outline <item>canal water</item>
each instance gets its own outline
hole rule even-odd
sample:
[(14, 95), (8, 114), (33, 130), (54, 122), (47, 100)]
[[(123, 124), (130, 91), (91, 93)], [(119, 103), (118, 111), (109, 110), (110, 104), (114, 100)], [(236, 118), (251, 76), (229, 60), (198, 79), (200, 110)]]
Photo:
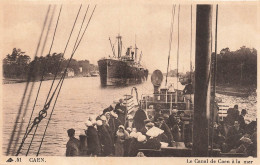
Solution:
[[(133, 86), (123, 87), (113, 87), (101, 88), (99, 77), (81, 77), (77, 78), (65, 79), (52, 118), (50, 122), (41, 148), (40, 155), (47, 156), (65, 156), (66, 146), (68, 139), (66, 131), (71, 128), (76, 129), (76, 137), (84, 133), (85, 126), (85, 122), (90, 115), (98, 115), (103, 109), (108, 107), (114, 100), (119, 100), (124, 94), (131, 94), (131, 89), (135, 86), (138, 90), (139, 99), (142, 94), (151, 94), (153, 91), (153, 86), (149, 77), (147, 82)], [(3, 96), (2, 100), (3, 104), (2, 108), (3, 118), (3, 141), (2, 148), (3, 154), (5, 154), (14, 125), (14, 124), (22, 98), (26, 83), (19, 83), (17, 84), (6, 84), (2, 85), (3, 92)], [(256, 96), (251, 96), (247, 98), (242, 98), (230, 96), (218, 95), (223, 101), (231, 106), (238, 103), (240, 110), (242, 108), (246, 108), (250, 111), (246, 118), (248, 121), (256, 119)], [(28, 110), (23, 119), (23, 121), (18, 121), (16, 130), (19, 130), (21, 125), (21, 133), (20, 140), (14, 137), (12, 147), (17, 143), (16, 150), (11, 148), (11, 153), (16, 151), (19, 146), (29, 120), (32, 109), (36, 96), (37, 90), (39, 86), (39, 82), (36, 82), (34, 86), (30, 101), (29, 102)], [(51, 85), (52, 81), (44, 81), (40, 92), (33, 117), (36, 117), (38, 112), (42, 109)], [(28, 155), (36, 155), (47, 122), (47, 118), (40, 123), (29, 153)], [(21, 155), (25, 155), (31, 139), (33, 131), (28, 137), (21, 152)], [(176, 84), (176, 78), (169, 78), (168, 84), (172, 83)], [(182, 84), (178, 84), (179, 89), (183, 88)], [(24, 116), (22, 112), (21, 117)], [(51, 111), (51, 107), (50, 109), (47, 111)]]

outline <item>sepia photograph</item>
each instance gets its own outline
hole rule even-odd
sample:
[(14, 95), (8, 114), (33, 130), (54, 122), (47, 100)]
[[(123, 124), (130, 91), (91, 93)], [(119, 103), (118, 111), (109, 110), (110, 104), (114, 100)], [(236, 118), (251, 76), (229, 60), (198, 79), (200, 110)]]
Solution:
[(197, 3), (190, 1), (183, 3), (176, 1), (161, 3), (157, 1), (145, 2), (123, 1), (117, 0), (109, 2), (97, 3), (93, 1), (22, 1), (14, 0), (1, 2), (0, 20), (1, 46), (1, 74), (2, 78), (1, 97), (1, 139), (0, 150), (3, 157), (0, 164), (21, 163), (50, 163), (49, 157), (77, 160), (94, 157), (113, 157), (114, 161), (119, 157), (150, 157), (157, 160), (153, 157), (162, 157), (171, 160), (178, 158), (185, 164), (256, 164), (257, 160), (257, 76), (257, 52), (259, 37), (259, 2), (219, 2)]

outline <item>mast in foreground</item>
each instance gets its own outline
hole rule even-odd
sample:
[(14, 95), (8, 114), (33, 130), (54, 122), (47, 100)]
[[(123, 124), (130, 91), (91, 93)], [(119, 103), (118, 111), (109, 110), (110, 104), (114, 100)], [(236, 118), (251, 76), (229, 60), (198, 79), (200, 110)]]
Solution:
[(193, 146), (192, 155), (195, 157), (205, 157), (209, 156), (208, 154), (209, 138), (209, 128), (208, 123), (209, 125), (210, 111), (210, 72), (211, 50), (211, 42), (212, 20), (212, 5), (197, 5), (196, 26), (196, 39), (195, 62), (195, 88), (194, 103), (193, 138)]

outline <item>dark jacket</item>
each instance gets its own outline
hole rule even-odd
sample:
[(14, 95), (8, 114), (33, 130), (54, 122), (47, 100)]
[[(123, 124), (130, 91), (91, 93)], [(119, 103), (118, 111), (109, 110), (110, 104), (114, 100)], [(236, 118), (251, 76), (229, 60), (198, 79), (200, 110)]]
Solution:
[[(127, 107), (119, 104), (118, 103), (115, 107), (115, 112), (118, 116), (118, 119), (121, 123), (123, 126), (125, 124), (125, 120), (127, 112), (126, 108)], [(124, 112), (119, 111), (118, 109), (122, 110)]]
[(229, 149), (232, 149), (239, 146), (240, 144), (240, 139), (242, 136), (241, 130), (238, 130), (233, 126), (229, 128), (227, 135), (226, 142), (229, 147)]
[(79, 154), (79, 147), (80, 141), (74, 137), (71, 137), (67, 143), (66, 146), (66, 156), (78, 156)]
[(145, 125), (144, 120), (148, 118), (147, 117), (145, 113), (142, 109), (140, 109), (136, 111), (134, 118), (134, 123), (136, 127), (137, 131), (140, 131), (143, 127), (144, 129)]
[(173, 137), (170, 129), (166, 123), (164, 121), (161, 126), (159, 128), (163, 130), (168, 139), (168, 141), (169, 143), (173, 141)]
[(131, 138), (129, 143), (128, 154), (129, 157), (135, 157), (136, 156), (138, 152), (138, 148), (137, 144), (138, 142), (136, 138)]
[(96, 155), (100, 155), (101, 153), (101, 145), (99, 139), (98, 133), (96, 129), (92, 126), (87, 128), (89, 129), (86, 132), (87, 138), (88, 150), (88, 154)]
[(186, 85), (183, 91), (184, 94), (193, 94), (193, 88), (192, 83), (191, 85), (190, 83)]
[(98, 126), (98, 131), (99, 137), (101, 144), (103, 147), (103, 155), (106, 156), (111, 155), (113, 150), (113, 145), (111, 135), (109, 131), (108, 126), (104, 125), (100, 126)]
[(240, 124), (240, 128), (241, 130), (245, 130), (246, 126), (245, 119), (244, 121), (244, 117), (245, 116), (241, 115), (238, 117), (238, 123)]
[(159, 138), (148, 138), (147, 142), (144, 144), (144, 149), (156, 149), (157, 150), (161, 148), (161, 144), (159, 140), (157, 139)]

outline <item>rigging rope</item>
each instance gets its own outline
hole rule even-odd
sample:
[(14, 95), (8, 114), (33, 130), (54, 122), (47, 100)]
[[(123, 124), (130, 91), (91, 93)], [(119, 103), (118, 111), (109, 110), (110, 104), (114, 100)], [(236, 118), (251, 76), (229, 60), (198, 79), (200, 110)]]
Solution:
[[(35, 109), (36, 103), (38, 99), (39, 92), (41, 88), (42, 83), (44, 75), (45, 74), (47, 61), (45, 61), (44, 66), (44, 70), (43, 70), (40, 82), (36, 96), (36, 97), (32, 110), (29, 120), (25, 133), (19, 148), (17, 151), (16, 156), (18, 156), (22, 148), (24, 143), (27, 136), (26, 135), (28, 131), (29, 127), (31, 124), (32, 115), (33, 115)], [(62, 5), (61, 5), (59, 13), (56, 24), (54, 32), (52, 39), (52, 40), (48, 54), (50, 54), (50, 52), (51, 52), (55, 37), (57, 28), (58, 26), (60, 15), (60, 14), (62, 10)], [(50, 25), (52, 21), (52, 17), (50, 21), (49, 27), (50, 29)], [(54, 14), (55, 9), (54, 7), (53, 12)], [(43, 52), (44, 51), (40, 52), (43, 53)], [(47, 34), (46, 37), (47, 39)]]
[[(51, 97), (48, 101), (49, 95), (50, 97), (50, 93), (54, 84), (54, 82), (57, 76), (62, 60), (60, 60), (57, 69), (56, 67), (56, 72), (53, 80), (48, 94), (45, 103), (44, 108), (39, 112), (39, 116), (35, 118), (34, 123), (30, 129), (31, 131), (35, 124), (36, 126), (36, 127), (32, 138), (27, 151), (26, 156), (28, 155), (30, 148), (36, 133), (38, 126), (38, 125), (41, 121), (41, 120), (47, 116), (47, 111), (49, 108), (51, 102), (55, 94), (57, 89), (60, 84), (60, 81), (58, 84)], [(76, 23), (82, 6), (82, 4), (81, 4), (79, 9), (75, 20), (71, 31), (67, 42), (62, 56), (63, 57), (65, 53), (70, 40)], [(47, 104), (47, 100), (48, 102)]]
[[(16, 118), (16, 120), (14, 124), (13, 130), (10, 138), (9, 141), (6, 154), (9, 155), (10, 153), (10, 149), (13, 141), (13, 137), (14, 138), (17, 125), (18, 121), (20, 118), (21, 113), (23, 105), (24, 100), (27, 92), (28, 88), (31, 78), (32, 72), (33, 72), (33, 68), (31, 67), (29, 72), (28, 75), (26, 86), (24, 91), (22, 99), (20, 105), (18, 112), (18, 114)], [(34, 57), (34, 60), (36, 56), (37, 56), (39, 48), (42, 38), (43, 33), (45, 29), (46, 24), (48, 17), (51, 5), (49, 5), (48, 8), (45, 18), (42, 29), (39, 39), (36, 50)]]
[[(76, 46), (76, 43), (80, 34), (80, 31), (77, 37), (77, 39), (74, 45), (74, 48), (69, 61), (67, 65), (62, 78), (61, 77), (61, 81), (62, 81), (58, 92), (56, 98), (49, 118), (46, 126), (45, 129), (40, 145), (38, 150), (37, 155), (38, 157), (43, 141), (46, 134), (47, 129), (53, 113), (54, 111), (55, 106), (61, 90), (61, 88), (63, 84), (67, 70), (72, 59), (82, 39), (85, 33), (87, 28), (88, 28), (89, 23), (92, 18), (94, 12), (96, 7), (96, 4), (95, 6), (90, 17), (88, 22), (82, 35), (79, 41)], [(82, 24), (82, 26), (85, 20), (85, 17), (84, 18)], [(88, 8), (85, 15), (86, 17), (86, 15), (88, 11)], [(89, 6), (88, 7), (89, 9)], [(81, 29), (80, 30), (81, 32)]]
[(170, 58), (171, 48), (172, 42), (173, 28), (174, 23), (175, 9), (176, 5), (173, 5), (172, 8), (172, 12), (171, 27), (170, 31), (169, 46), (168, 59), (167, 70), (166, 79), (165, 86), (167, 86), (167, 80), (168, 76), (169, 64)]
[[(49, 33), (53, 18), (56, 7), (55, 5), (52, 12), (51, 18), (49, 22), (49, 24), (46, 35), (45, 36), (44, 45), (43, 43), (42, 50), (40, 56), (44, 55), (43, 54), (44, 48), (45, 50), (46, 43)], [(16, 147), (18, 143), (20, 136), (22, 128), (24, 122), (22, 121), (19, 128), (18, 135), (15, 141), (15, 143), (12, 153), (13, 156), (15, 153)], [(29, 97), (27, 100), (26, 106), (25, 106), (23, 115), (22, 120), (23, 120), (27, 112), (28, 107), (30, 100), (31, 97)], [(31, 96), (32, 92), (34, 88), (35, 82), (35, 77), (31, 86), (31, 89), (29, 93), (29, 96)], [(36, 100), (35, 103), (36, 105)]]
[(178, 102), (178, 88), (179, 74), (178, 70), (179, 66), (179, 24), (180, 20), (179, 22), (180, 12), (180, 5), (179, 3), (179, 7), (178, 10), (179, 8), (178, 13), (178, 37), (177, 52), (177, 83), (176, 87), (177, 85), (176, 98), (176, 102)]

